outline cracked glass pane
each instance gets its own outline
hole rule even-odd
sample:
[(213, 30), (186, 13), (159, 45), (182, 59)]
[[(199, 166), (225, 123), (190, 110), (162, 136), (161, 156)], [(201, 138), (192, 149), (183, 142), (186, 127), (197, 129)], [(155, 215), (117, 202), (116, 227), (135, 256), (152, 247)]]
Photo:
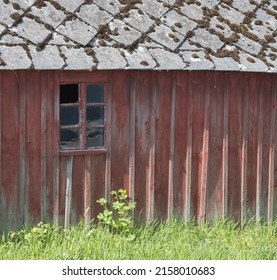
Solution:
[(103, 105), (101, 106), (87, 106), (86, 115), (87, 121), (87, 125), (104, 125), (104, 107)]
[(61, 130), (60, 128), (60, 146), (63, 148), (78, 148), (79, 146), (79, 128), (65, 128), (67, 129), (62, 128)]
[(104, 145), (104, 128), (102, 127), (100, 128), (88, 128), (87, 131), (87, 146), (90, 147), (103, 147)]

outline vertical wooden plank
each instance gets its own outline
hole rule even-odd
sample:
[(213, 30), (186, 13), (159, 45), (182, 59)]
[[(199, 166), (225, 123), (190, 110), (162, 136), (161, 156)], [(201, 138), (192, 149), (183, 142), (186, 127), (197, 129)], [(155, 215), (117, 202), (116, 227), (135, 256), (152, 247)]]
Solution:
[(186, 186), (186, 160), (187, 138), (188, 114), (188, 81), (188, 72), (184, 71), (176, 71), (176, 81), (175, 86), (176, 86), (175, 109), (175, 120), (174, 143), (174, 156), (173, 183), (174, 187), (173, 196), (173, 215), (177, 217), (184, 218), (186, 193), (185, 194)]
[(229, 79), (227, 78), (228, 79), (224, 79), (225, 84), (224, 91), (224, 101), (223, 132), (223, 149), (222, 154), (223, 152), (222, 158), (223, 156), (222, 165), (223, 163), (222, 170), (223, 174), (222, 175), (223, 177), (222, 182), (223, 180), (222, 191), (222, 219), (226, 219), (228, 215), (228, 156), (229, 148), (228, 150), (229, 142), (229, 129), (228, 125), (229, 119), (229, 109), (228, 111), (229, 103)]
[(19, 90), (19, 79), (18, 72), (14, 71), (4, 71), (2, 74), (2, 93), (1, 100), (2, 104), (1, 109), (1, 162), (2, 160), (1, 169), (1, 185), (2, 191), (1, 195), (2, 201), (2, 207), (1, 211), (3, 216), (3, 226), (5, 230), (15, 230), (19, 228), (19, 223), (21, 215), (20, 212), (20, 189), (19, 191), (20, 184), (19, 180), (20, 172), (20, 127)]
[(155, 147), (156, 141), (156, 124), (157, 96), (157, 88), (156, 73), (152, 73), (152, 83), (151, 98), (152, 96), (151, 105), (151, 129), (150, 143), (149, 160), (149, 180), (147, 185), (146, 196), (146, 220), (149, 221), (153, 220), (154, 216), (154, 199), (155, 177), (155, 161), (156, 145)]
[(135, 84), (136, 78), (131, 76), (131, 87), (130, 114), (130, 145), (129, 166), (129, 187), (128, 192), (129, 196), (133, 201), (135, 198), (134, 196), (135, 192), (135, 152), (136, 132), (135, 120), (136, 114), (136, 86)]
[(267, 221), (272, 224), (273, 218), (273, 209), (274, 199), (273, 201), (274, 196), (273, 191), (274, 193), (274, 182), (275, 178), (274, 171), (275, 165), (274, 167), (275, 157), (275, 135), (276, 131), (275, 127), (276, 123), (276, 90), (277, 92), (276, 80), (272, 79), (272, 93), (271, 91), (272, 97), (271, 113), (270, 128), (270, 134), (269, 161), (269, 165), (268, 186), (268, 196), (267, 200), (268, 200)]
[(156, 141), (155, 146), (156, 150), (155, 155), (155, 195), (154, 199), (155, 207), (155, 217), (160, 219), (164, 219), (167, 217), (168, 197), (169, 160), (170, 148), (170, 126), (171, 106), (171, 102), (172, 86), (171, 84), (172, 72), (161, 71), (157, 73), (157, 99), (156, 122)]
[(204, 119), (204, 123), (203, 142), (202, 155), (201, 174), (200, 195), (200, 205), (198, 218), (198, 222), (200, 223), (204, 223), (206, 214), (206, 201), (207, 197), (208, 179), (208, 167), (209, 145), (209, 136), (210, 108), (210, 78), (206, 77), (205, 92), (205, 98)]
[(91, 221), (91, 160), (90, 155), (85, 155), (85, 181), (84, 200), (84, 218), (85, 224), (89, 224)]
[(206, 221), (212, 221), (222, 216), (223, 194), (223, 163), (223, 155), (224, 123), (224, 90), (226, 79), (223, 72), (209, 72), (207, 78), (210, 82), (210, 104), (209, 109), (210, 113), (209, 122), (208, 156), (208, 167), (206, 195)]
[[(85, 179), (91, 180), (90, 179), (86, 177), (89, 176), (89, 174), (86, 175), (86, 155), (74, 155), (73, 158), (72, 184), (72, 197), (71, 218), (71, 224), (77, 224), (80, 219), (84, 220), (84, 214), (86, 210), (85, 207), (85, 200), (86, 184)], [(89, 166), (91, 164), (87, 162)]]
[(168, 204), (167, 211), (167, 216), (169, 219), (172, 218), (173, 214), (173, 206), (174, 190), (173, 185), (174, 187), (174, 162), (175, 142), (175, 124), (176, 104), (176, 78), (175, 74), (173, 74), (172, 79), (172, 90), (171, 107), (170, 128), (170, 144), (169, 151), (170, 149), (169, 160), (169, 166), (168, 187), (168, 199), (167, 206)]
[[(242, 134), (242, 141), (241, 162), (241, 201), (240, 199), (241, 207), (241, 224), (245, 224), (246, 214), (246, 206), (247, 186), (247, 182), (248, 154), (248, 114), (249, 116), (248, 109), (249, 111), (248, 102), (248, 98), (249, 93), (247, 88), (244, 82), (243, 91), (243, 113)], [(244, 78), (248, 78), (249, 74), (245, 74)]]
[(202, 170), (203, 145), (204, 129), (205, 103), (206, 81), (206, 77), (205, 72), (201, 71), (194, 71), (190, 73), (191, 88), (192, 92), (193, 113), (192, 118), (193, 118), (192, 135), (192, 157), (191, 180), (191, 216), (199, 220), (201, 204), (202, 197), (200, 196), (201, 188), (202, 188), (201, 183), (202, 178), (201, 174)]
[(25, 221), (28, 223), (38, 223), (41, 219), (41, 154), (42, 150), (41, 143), (41, 98), (42, 100), (41, 84), (43, 73), (38, 71), (31, 71), (26, 77), (26, 193), (26, 208), (27, 212)]
[(107, 198), (109, 202), (110, 197), (111, 185), (111, 163), (112, 143), (112, 92), (113, 88), (112, 87), (113, 77), (113, 73), (114, 72), (110, 71), (108, 77), (107, 87), (106, 92), (106, 140), (106, 158), (105, 179), (105, 194), (106, 200)]
[(256, 221), (260, 223), (261, 215), (261, 197), (262, 179), (262, 175), (263, 161), (262, 163), (263, 155), (263, 93), (264, 87), (260, 85), (258, 95), (259, 100), (258, 119), (258, 137), (257, 158), (257, 170), (256, 191)]
[(25, 79), (25, 74), (24, 70), (19, 72), (20, 82), (20, 90), (19, 92), (20, 96), (19, 107), (20, 113), (19, 119), (20, 117), (20, 170), (19, 181), (20, 202), (19, 200), (20, 206), (19, 204), (20, 212), (20, 222), (23, 226), (25, 218), (25, 216), (24, 218), (26, 212), (25, 209), (25, 191), (26, 179), (25, 160), (26, 152), (25, 152), (26, 130), (26, 125), (25, 121), (26, 115), (26, 93), (25, 86), (26, 88)]
[(60, 104), (59, 97), (59, 72), (55, 70), (54, 79), (54, 116), (53, 141), (54, 149), (53, 166), (54, 170), (53, 175), (53, 223), (57, 225), (59, 222), (59, 132), (59, 102)]
[(73, 156), (68, 156), (67, 160), (66, 173), (66, 185), (65, 204), (65, 213), (64, 228), (68, 228), (68, 227), (70, 223), (70, 219), (72, 203), (72, 172), (73, 160)]
[(48, 78), (47, 72), (44, 72), (44, 74), (42, 74), (41, 87), (41, 96), (42, 94), (41, 101), (41, 160), (41, 179), (40, 177), (41, 183), (40, 182), (41, 192), (41, 221), (45, 222), (47, 218), (46, 219), (47, 213), (46, 215), (47, 209), (47, 195), (46, 180), (47, 182), (46, 176), (47, 176), (46, 172), (47, 168), (46, 166), (47, 140), (46, 114), (47, 110), (47, 87), (48, 81), (47, 76)]
[(243, 82), (244, 74), (240, 73), (231, 72), (226, 75), (226, 79), (228, 79), (228, 83), (229, 97), (228, 101), (229, 103), (228, 109), (229, 113), (228, 116), (229, 120), (228, 129), (229, 134), (228, 141), (228, 186), (229, 184), (228, 193), (228, 209), (229, 217), (234, 219), (238, 221), (240, 220), (241, 205), (240, 201), (241, 189), (241, 145), (242, 123), (242, 111), (243, 107), (242, 103), (243, 93)]
[(130, 149), (130, 90), (130, 72), (126, 71), (114, 71), (112, 77), (113, 81), (112, 86), (112, 125), (111, 129), (112, 131), (112, 145), (111, 164), (111, 168), (112, 188), (115, 189), (123, 188), (127, 190), (129, 189), (129, 171)]
[(99, 155), (92, 155), (90, 156), (91, 160), (90, 166), (91, 184), (91, 202), (92, 214), (92, 218), (96, 219), (98, 214), (98, 213), (103, 211), (103, 208), (95, 201), (105, 196), (105, 188), (102, 187), (105, 186), (106, 166), (106, 155), (102, 154)]
[(193, 91), (193, 86), (189, 73), (188, 84), (189, 82), (188, 91), (188, 100), (187, 104), (188, 108), (188, 112), (187, 133), (187, 140), (186, 157), (186, 161), (185, 165), (186, 165), (185, 171), (186, 169), (185, 178), (185, 182), (183, 194), (185, 195), (184, 202), (185, 200), (184, 214), (184, 218), (187, 223), (191, 218), (191, 196), (192, 184), (191, 186), (192, 180), (192, 138), (193, 116), (193, 103), (192, 99)]
[(136, 74), (132, 76), (135, 80), (135, 89), (136, 93), (135, 102), (135, 172), (134, 176), (135, 194), (134, 193), (136, 204), (136, 219), (145, 221), (146, 217), (146, 198), (149, 180), (149, 153), (150, 149), (151, 127), (151, 73), (148, 71), (140, 71), (134, 73)]

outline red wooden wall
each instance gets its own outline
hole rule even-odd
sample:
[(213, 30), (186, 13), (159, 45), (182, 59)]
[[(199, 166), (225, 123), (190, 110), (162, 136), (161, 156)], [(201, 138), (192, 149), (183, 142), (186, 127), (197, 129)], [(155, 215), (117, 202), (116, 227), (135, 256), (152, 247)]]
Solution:
[[(129, 194), (137, 203), (136, 215), (142, 219), (182, 217), (186, 220), (196, 218), (200, 222), (221, 217), (231, 217), (242, 221), (254, 217), (269, 222), (277, 218), (276, 96), (277, 92), (277, 76), (273, 74), (196, 71), (109, 71), (80, 72), (52, 71), (0, 71), (0, 78), (0, 184), (0, 230), (20, 228), (24, 223), (35, 223), (41, 221), (53, 221), (61, 224), (76, 223), (81, 217), (90, 222), (100, 209), (95, 200), (107, 195), (111, 189), (126, 188)], [(106, 104), (106, 151), (68, 153), (59, 151), (59, 83), (73, 82), (106, 82), (108, 90)]]

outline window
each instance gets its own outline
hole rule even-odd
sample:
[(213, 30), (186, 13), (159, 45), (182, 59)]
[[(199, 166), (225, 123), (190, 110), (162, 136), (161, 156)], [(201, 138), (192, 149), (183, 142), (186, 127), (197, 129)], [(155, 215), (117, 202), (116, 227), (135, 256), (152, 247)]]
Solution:
[(105, 84), (90, 84), (80, 83), (78, 84), (68, 84), (60, 85), (60, 147), (62, 150), (71, 149), (79, 149), (83, 150), (88, 149), (95, 149), (104, 148), (105, 144), (105, 101), (104, 103), (105, 95)]

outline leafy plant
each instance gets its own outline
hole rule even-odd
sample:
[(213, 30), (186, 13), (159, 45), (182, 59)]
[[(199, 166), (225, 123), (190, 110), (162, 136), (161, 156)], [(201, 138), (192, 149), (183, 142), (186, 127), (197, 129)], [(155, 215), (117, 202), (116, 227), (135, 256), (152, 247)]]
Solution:
[(119, 190), (114, 190), (110, 192), (111, 198), (111, 204), (104, 198), (100, 198), (97, 202), (104, 208), (103, 212), (98, 214), (97, 218), (99, 223), (109, 228), (112, 232), (117, 233), (130, 233), (134, 226), (134, 221), (131, 212), (135, 207), (135, 202), (132, 202), (127, 199), (128, 197), (126, 190), (122, 189), (117, 189)]

